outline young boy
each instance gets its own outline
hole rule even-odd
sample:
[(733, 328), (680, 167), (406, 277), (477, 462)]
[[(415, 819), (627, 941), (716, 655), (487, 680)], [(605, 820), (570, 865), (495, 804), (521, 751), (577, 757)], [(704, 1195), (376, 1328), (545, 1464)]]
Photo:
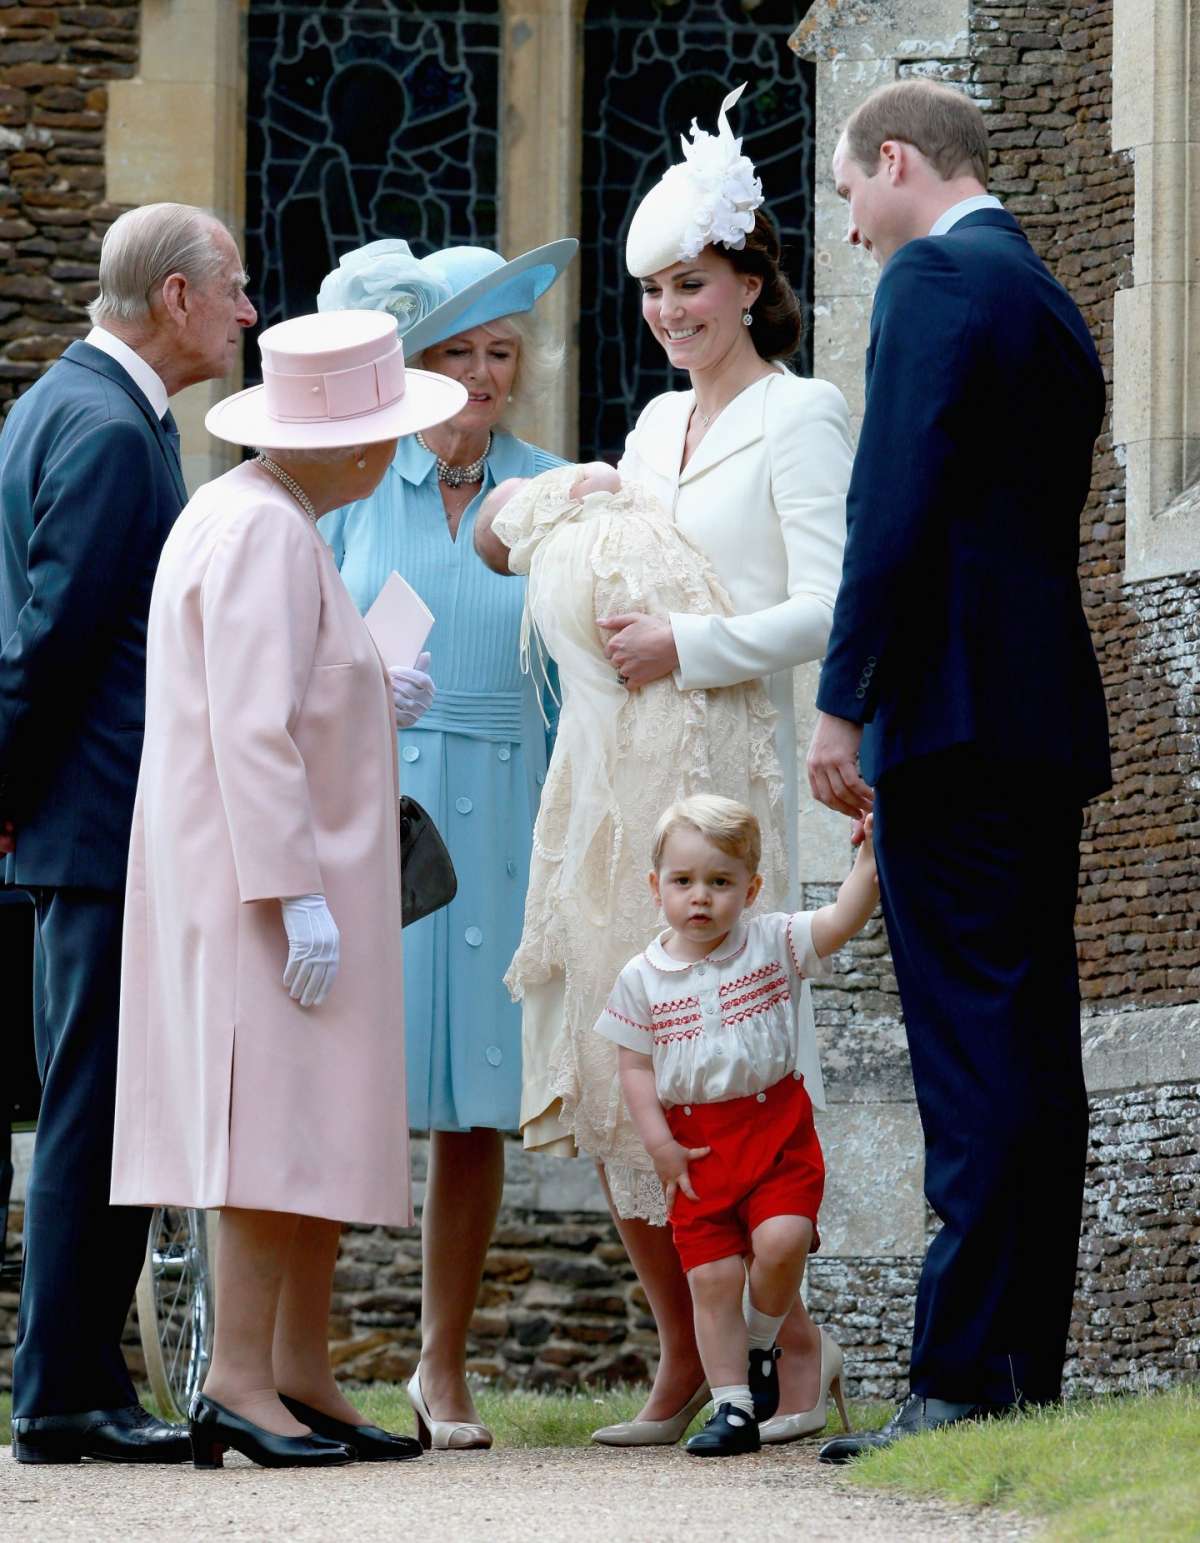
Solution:
[[(751, 810), (727, 798), (699, 794), (671, 805), (655, 830), (650, 886), (669, 927), (622, 970), (595, 1031), (618, 1044), (621, 1086), (630, 1114), (666, 1192), (669, 1220), (693, 1298), (697, 1341), (713, 1399), (713, 1417), (686, 1445), (694, 1456), (721, 1456), (759, 1450), (759, 1422), (772, 1417), (778, 1405), (775, 1338), (799, 1287), (807, 1256), (819, 1246), (816, 1221), (824, 1184), (824, 1168), (806, 1079), (820, 1090), (814, 1026), (802, 982), (826, 971), (823, 961), (864, 926), (878, 903), (878, 884), (868, 815), (855, 862), (834, 903), (812, 912), (744, 917), (760, 891), (760, 827)], [(749, 1325), (742, 1310), (749, 1255)]]

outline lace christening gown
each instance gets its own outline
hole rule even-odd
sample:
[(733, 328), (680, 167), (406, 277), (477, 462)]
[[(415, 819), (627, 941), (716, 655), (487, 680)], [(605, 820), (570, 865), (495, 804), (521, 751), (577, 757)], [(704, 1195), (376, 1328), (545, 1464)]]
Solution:
[(637, 485), (573, 500), (568, 495), (578, 469), (564, 466), (534, 479), (504, 507), (493, 528), (510, 549), (510, 568), (528, 574), (526, 640), (534, 629), (559, 668), (563, 708), (537, 819), (522, 938), (505, 980), (515, 999), (523, 1001), (523, 1135), (530, 1149), (585, 1152), (602, 1161), (619, 1214), (664, 1223), (663, 1193), (620, 1096), (616, 1046), (593, 1031), (620, 968), (646, 945), (662, 924), (647, 881), (654, 824), (671, 801), (698, 792), (718, 793), (748, 803), (762, 823), (764, 888), (757, 906), (767, 912), (784, 907), (788, 887), (781, 771), (773, 731), (775, 712), (758, 680), (719, 689), (681, 691), (670, 675), (634, 692), (619, 685), (595, 621), (622, 612), (732, 614), (728, 597), (705, 557), (690, 544), (661, 504)]

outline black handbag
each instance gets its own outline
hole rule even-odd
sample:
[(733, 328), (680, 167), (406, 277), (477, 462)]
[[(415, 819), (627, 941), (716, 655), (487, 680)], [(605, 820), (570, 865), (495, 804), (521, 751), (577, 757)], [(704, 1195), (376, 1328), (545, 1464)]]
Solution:
[(399, 802), (402, 908), (402, 926), (407, 926), (448, 904), (457, 893), (457, 878), (450, 854), (433, 820), (421, 805), (407, 795), (401, 795)]

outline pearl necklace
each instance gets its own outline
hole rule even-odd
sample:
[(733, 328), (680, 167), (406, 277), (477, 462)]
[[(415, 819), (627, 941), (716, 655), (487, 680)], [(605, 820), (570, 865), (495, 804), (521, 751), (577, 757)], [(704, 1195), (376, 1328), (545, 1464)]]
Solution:
[(258, 452), (254, 459), (291, 494), (311, 521), (315, 524), (318, 518), (317, 512), (311, 500), (302, 487), (281, 467), (262, 452)]
[(437, 476), (439, 481), (456, 488), (463, 485), (477, 483), (482, 480), (486, 460), (492, 446), (492, 435), (489, 430), (486, 448), (482, 455), (476, 460), (464, 466), (455, 466), (448, 463), (431, 448), (419, 431), (414, 435), (418, 443), (427, 453), (435, 456)]

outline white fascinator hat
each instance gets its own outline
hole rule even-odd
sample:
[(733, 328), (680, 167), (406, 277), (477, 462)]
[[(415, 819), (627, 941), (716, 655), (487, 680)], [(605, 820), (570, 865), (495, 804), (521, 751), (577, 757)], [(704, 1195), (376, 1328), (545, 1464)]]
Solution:
[(745, 82), (725, 97), (718, 112), (718, 132), (714, 135), (700, 129), (693, 118), (689, 138), (681, 135), (684, 160), (672, 166), (641, 201), (630, 225), (626, 245), (626, 264), (631, 275), (641, 278), (697, 256), (709, 243), (740, 251), (754, 225), (754, 213), (763, 202), (762, 185), (749, 158), (742, 153), (742, 139), (733, 135), (726, 116), (745, 90)]

